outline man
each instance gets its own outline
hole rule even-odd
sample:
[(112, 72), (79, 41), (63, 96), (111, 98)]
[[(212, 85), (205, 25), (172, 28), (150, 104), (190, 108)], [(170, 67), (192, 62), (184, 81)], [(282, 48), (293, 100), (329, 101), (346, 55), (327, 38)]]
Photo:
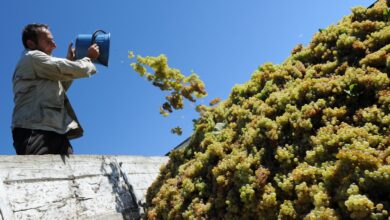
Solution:
[(22, 41), (25, 48), (15, 69), (13, 77), (14, 108), (12, 119), (12, 130), (15, 150), (17, 154), (21, 155), (30, 154), (60, 154), (64, 155), (73, 154), (73, 149), (68, 139), (76, 138), (82, 136), (83, 131), (78, 121), (65, 93), (70, 86), (73, 79), (92, 76), (96, 72), (96, 68), (91, 60), (99, 58), (99, 47), (95, 44), (89, 47), (87, 57), (78, 60), (74, 60), (75, 56), (72, 44), (69, 45), (67, 59), (53, 57), (51, 55), (56, 46), (48, 25), (40, 24), (29, 24), (24, 29), (22, 35)]

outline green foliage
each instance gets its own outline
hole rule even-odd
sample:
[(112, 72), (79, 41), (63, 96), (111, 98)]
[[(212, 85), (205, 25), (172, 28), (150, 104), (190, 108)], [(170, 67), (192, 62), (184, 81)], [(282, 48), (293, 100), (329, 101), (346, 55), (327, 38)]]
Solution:
[(372, 8), (354, 7), (351, 15), (344, 18), (337, 24), (317, 32), (307, 47), (299, 45), (285, 62), (279, 65), (267, 63), (258, 68), (247, 83), (235, 86), (228, 99), (214, 108), (200, 107), (201, 117), (195, 121), (195, 132), (187, 148), (173, 152), (167, 165), (163, 168), (156, 182), (149, 188), (147, 198), (147, 218), (152, 219), (377, 219), (389, 219), (390, 205), (390, 57), (390, 30), (387, 1), (379, 0)]

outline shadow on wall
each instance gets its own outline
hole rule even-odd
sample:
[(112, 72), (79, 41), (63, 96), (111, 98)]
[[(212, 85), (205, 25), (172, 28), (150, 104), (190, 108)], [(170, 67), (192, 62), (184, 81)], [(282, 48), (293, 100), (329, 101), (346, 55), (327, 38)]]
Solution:
[(115, 195), (116, 199), (116, 212), (121, 213), (124, 220), (136, 220), (141, 219), (142, 215), (140, 208), (137, 202), (137, 199), (134, 193), (133, 187), (129, 182), (125, 173), (121, 169), (122, 162), (118, 164), (116, 161), (110, 161), (106, 163), (102, 163), (101, 170), (108, 179), (112, 187), (112, 190)]

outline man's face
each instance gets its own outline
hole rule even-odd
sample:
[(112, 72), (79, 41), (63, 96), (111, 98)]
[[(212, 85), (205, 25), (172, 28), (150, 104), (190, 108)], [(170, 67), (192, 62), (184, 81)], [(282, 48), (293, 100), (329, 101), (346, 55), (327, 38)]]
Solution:
[(38, 34), (38, 43), (35, 48), (36, 49), (41, 51), (49, 55), (51, 55), (53, 50), (57, 47), (56, 46), (55, 42), (51, 33), (48, 29), (42, 27)]

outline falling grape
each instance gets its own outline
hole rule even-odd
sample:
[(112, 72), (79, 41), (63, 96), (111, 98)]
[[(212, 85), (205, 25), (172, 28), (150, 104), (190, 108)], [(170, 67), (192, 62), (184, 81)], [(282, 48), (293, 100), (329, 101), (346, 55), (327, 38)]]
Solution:
[(171, 129), (171, 133), (176, 134), (180, 136), (182, 135), (182, 128), (180, 127), (176, 127)]
[[(184, 100), (187, 100), (191, 102), (196, 102), (197, 99), (207, 95), (205, 88), (204, 82), (200, 80), (199, 76), (193, 72), (187, 77), (182, 74), (180, 70), (168, 66), (168, 58), (164, 55), (160, 55), (156, 57), (150, 56), (143, 57), (137, 54), (136, 61), (130, 64), (135, 71), (142, 77), (145, 77), (152, 85), (157, 87), (161, 90), (170, 92), (170, 94), (165, 97), (166, 101), (162, 105), (159, 110), (160, 114), (166, 117), (175, 110), (182, 109), (184, 108)], [(129, 51), (128, 56), (130, 60), (136, 57), (133, 51)], [(172, 131), (176, 134), (181, 135), (182, 131), (177, 128), (173, 128)], [(148, 69), (152, 70), (152, 74), (148, 72)]]
[(218, 97), (216, 98), (211, 101), (210, 101), (209, 105), (212, 106), (216, 105), (217, 104), (221, 101), (221, 98)]
[[(195, 103), (196, 98), (201, 98), (207, 95), (203, 81), (201, 81), (196, 73), (192, 73), (187, 77), (182, 74), (180, 70), (168, 66), (168, 58), (164, 55), (160, 55), (156, 57), (150, 56), (143, 57), (137, 54), (136, 62), (131, 63), (132, 68), (141, 76), (145, 77), (155, 86), (164, 91), (170, 92), (170, 95), (166, 96), (166, 101), (162, 106), (161, 114), (165, 114), (172, 113), (173, 109), (182, 109), (184, 106), (183, 100), (185, 99)], [(128, 56), (131, 60), (135, 57), (134, 52), (130, 51)], [(148, 72), (147, 68), (151, 69), (153, 73)]]

